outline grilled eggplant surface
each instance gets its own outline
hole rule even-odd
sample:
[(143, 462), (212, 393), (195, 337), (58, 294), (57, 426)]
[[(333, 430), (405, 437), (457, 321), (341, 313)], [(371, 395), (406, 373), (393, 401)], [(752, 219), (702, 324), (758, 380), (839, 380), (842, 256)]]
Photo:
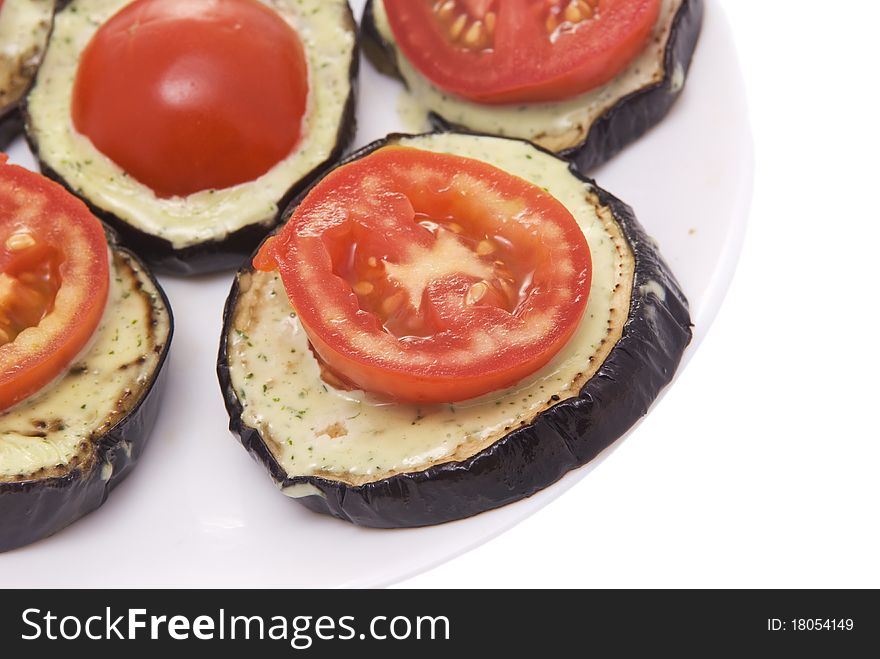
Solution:
[[(550, 364), (511, 389), (474, 400), (448, 405), (381, 404), (364, 393), (337, 390), (325, 380), (277, 273), (264, 273), (247, 266), (238, 273), (227, 302), (217, 370), (234, 432), (248, 451), (265, 466), (281, 491), (310, 509), (365, 526), (389, 528), (422, 526), (460, 519), (528, 497), (596, 457), (641, 418), (673, 376), (692, 335), (687, 302), (674, 277), (629, 208), (557, 156), (524, 141), (471, 134), (440, 132), (415, 136), (393, 135), (350, 156), (345, 163), (362, 158), (383, 146), (395, 144), (479, 159), (544, 188), (568, 208), (588, 237), (594, 268), (590, 295), (585, 314), (573, 338)], [(287, 210), (288, 217), (302, 197)]]
[(5, 0), (0, 7), (0, 74), (0, 148), (5, 148), (21, 131), (23, 122), (19, 108), (19, 103), (31, 84), (44, 54), (52, 27), (54, 12), (57, 4), (55, 0)]
[(70, 116), (74, 82), (82, 53), (99, 27), (133, 0), (71, 0), (58, 14), (45, 58), (34, 85), (25, 100), (23, 110), (27, 137), (42, 172), (84, 200), (95, 214), (115, 229), (126, 243), (157, 270), (179, 275), (191, 275), (237, 267), (279, 220), (280, 212), (292, 199), (343, 154), (354, 134), (356, 85), (358, 66), (356, 25), (347, 0), (261, 0), (296, 29), (305, 50), (311, 88), (303, 128), (303, 139), (289, 156), (255, 180), (219, 190), (205, 190), (186, 196), (162, 197), (126, 173), (73, 127)]
[(171, 341), (173, 321), (168, 300), (157, 282), (137, 257), (111, 240), (111, 287), (107, 308), (90, 346), (58, 381), (29, 399), (0, 414), (0, 551), (11, 550), (50, 536), (101, 506), (113, 489), (133, 470), (144, 449), (158, 415), (164, 382), (163, 368)]
[(479, 105), (439, 90), (410, 64), (395, 43), (382, 0), (368, 0), (361, 26), (362, 39), (366, 53), (380, 70), (398, 76), (406, 85), (414, 103), (427, 113), (435, 129), (457, 129), (526, 139), (572, 160), (585, 172), (607, 161), (665, 117), (682, 92), (701, 29), (704, 9), (703, 0), (662, 0), (661, 10), (652, 38), (643, 53), (612, 81), (587, 93), (561, 102), (501, 105)]

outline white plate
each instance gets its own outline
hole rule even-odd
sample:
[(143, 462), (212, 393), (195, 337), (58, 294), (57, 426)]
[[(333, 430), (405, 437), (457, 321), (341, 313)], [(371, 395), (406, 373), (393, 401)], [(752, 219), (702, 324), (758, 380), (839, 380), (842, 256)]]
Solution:
[[(464, 521), (426, 529), (394, 531), (367, 530), (309, 512), (279, 493), (261, 466), (255, 464), (230, 433), (214, 370), (222, 310), (232, 277), (228, 274), (191, 280), (162, 278), (176, 315), (176, 334), (168, 368), (171, 372), (162, 415), (140, 466), (114, 493), (103, 508), (48, 540), (0, 556), (0, 587), (308, 587), (384, 585), (428, 569), (494, 537), (535, 512), (587, 475), (596, 463), (570, 474), (561, 482), (523, 502)], [(721, 8), (712, 0), (687, 89), (666, 122), (595, 174), (600, 184), (634, 206), (641, 221), (657, 239), (690, 299), (696, 330), (691, 355), (709, 327), (726, 292), (740, 250), (751, 193), (752, 147), (742, 82), (732, 38)], [(399, 84), (379, 75), (364, 61), (361, 75), (358, 146), (401, 128), (396, 112)], [(12, 161), (33, 167), (33, 160), (20, 140), (11, 150)], [(364, 2), (354, 1), (358, 13)]]

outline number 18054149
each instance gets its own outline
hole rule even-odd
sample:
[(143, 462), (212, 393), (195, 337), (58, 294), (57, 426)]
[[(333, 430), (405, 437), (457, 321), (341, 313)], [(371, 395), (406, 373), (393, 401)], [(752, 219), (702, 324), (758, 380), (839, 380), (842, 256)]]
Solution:
[(787, 619), (771, 618), (767, 620), (767, 627), (768, 631), (852, 631), (854, 628), (854, 620), (850, 618), (795, 618)]

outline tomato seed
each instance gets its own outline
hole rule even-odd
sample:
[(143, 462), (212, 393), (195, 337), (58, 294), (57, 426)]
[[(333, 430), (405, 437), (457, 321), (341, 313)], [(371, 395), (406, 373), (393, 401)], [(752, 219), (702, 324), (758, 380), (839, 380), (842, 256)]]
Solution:
[(450, 29), (450, 35), (454, 41), (458, 39), (461, 35), (464, 29), (467, 22), (467, 17), (465, 14), (461, 14), (453, 23)]
[(483, 31), (482, 22), (478, 20), (473, 23), (465, 35), (464, 40), (465, 44), (470, 47), (473, 48), (481, 44), (483, 37)]
[(495, 252), (495, 247), (491, 242), (487, 240), (482, 240), (477, 246), (476, 253), (481, 256), (486, 256), (491, 254)]
[(386, 315), (390, 315), (396, 311), (399, 308), (403, 301), (403, 293), (398, 293), (382, 302), (382, 310)]
[(478, 282), (470, 287), (466, 299), (467, 304), (471, 305), (476, 303), (483, 299), (489, 290), (489, 286), (484, 282)]
[(36, 241), (32, 235), (28, 233), (16, 233), (9, 237), (6, 242), (6, 247), (12, 251), (21, 251), (36, 246)]
[(494, 33), (496, 21), (496, 15), (493, 11), (486, 14), (484, 19), (485, 25), (490, 36)]
[(447, 2), (442, 3), (436, 11), (438, 17), (445, 20), (451, 17), (456, 5), (455, 4), (454, 0), (447, 0)]

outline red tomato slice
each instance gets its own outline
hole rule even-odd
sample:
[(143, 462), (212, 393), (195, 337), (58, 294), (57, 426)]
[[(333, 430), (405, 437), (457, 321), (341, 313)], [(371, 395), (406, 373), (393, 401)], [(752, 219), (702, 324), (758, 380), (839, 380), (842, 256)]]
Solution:
[(72, 117), (76, 130), (90, 138), (96, 147), (129, 174), (164, 197), (225, 188), (256, 179), (290, 154), (300, 141), (308, 94), (308, 73), (304, 49), (296, 32), (273, 10), (257, 0), (135, 0), (107, 21), (96, 33), (82, 54), (73, 90)]
[(613, 79), (644, 49), (659, 16), (660, 0), (377, 0), (384, 3), (395, 39), (408, 61), (439, 88), (478, 103), (497, 104), (558, 101), (582, 94)]
[(436, 403), (464, 400), (510, 386), (544, 366), (569, 340), (583, 316), (591, 284), (591, 258), (586, 238), (567, 208), (537, 186), (481, 161), (402, 147), (387, 147), (332, 172), (308, 194), (279, 234), (265, 244), (254, 261), (259, 270), (280, 272), (291, 303), (321, 360), (330, 371), (357, 387), (399, 401)]
[(61, 374), (85, 347), (95, 332), (106, 306), (109, 286), (109, 262), (107, 241), (101, 224), (82, 203), (58, 185), (30, 171), (6, 163), (6, 154), (0, 154), (0, 412), (37, 392)]

